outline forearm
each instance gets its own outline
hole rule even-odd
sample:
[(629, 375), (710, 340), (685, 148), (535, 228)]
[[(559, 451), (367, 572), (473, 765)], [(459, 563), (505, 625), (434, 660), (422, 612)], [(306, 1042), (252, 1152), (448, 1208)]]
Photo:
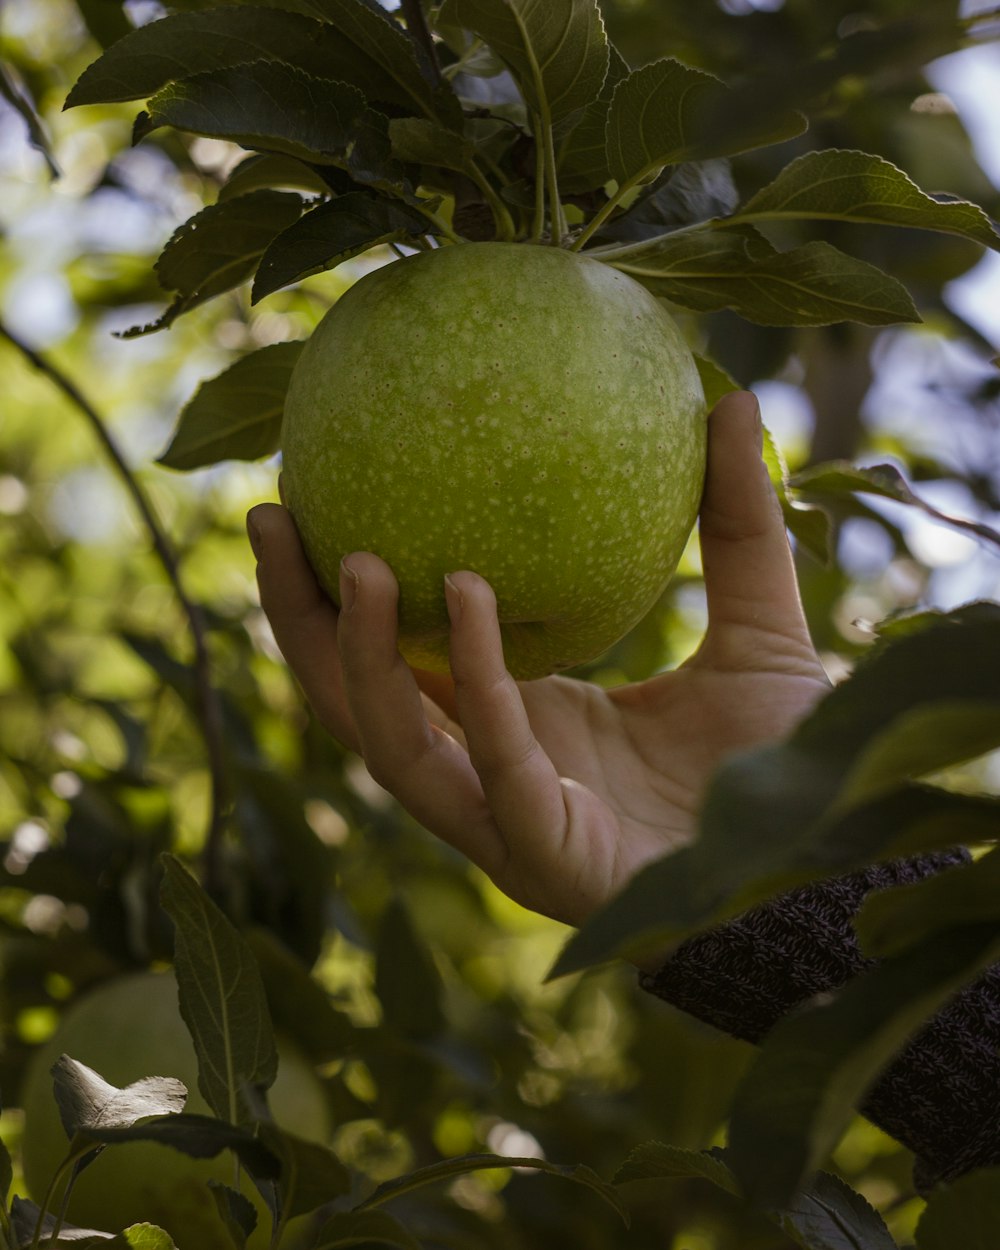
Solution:
[[(955, 851), (870, 867), (864, 871), (801, 887), (687, 941), (655, 972), (641, 974), (640, 983), (652, 993), (733, 1036), (758, 1044), (781, 1018), (817, 994), (834, 990), (873, 964), (860, 953), (852, 922), (867, 892), (918, 880), (966, 860), (965, 852)], [(1000, 1078), (1000, 969), (991, 969), (936, 1016), (885, 1071), (861, 1108), (867, 1117), (916, 1152), (920, 1185), (1000, 1161), (1000, 1126), (997, 1115)]]

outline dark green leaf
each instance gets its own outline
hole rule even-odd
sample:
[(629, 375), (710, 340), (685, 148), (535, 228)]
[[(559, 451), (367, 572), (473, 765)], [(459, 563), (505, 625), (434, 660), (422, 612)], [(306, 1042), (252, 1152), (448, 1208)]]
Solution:
[(995, 925), (971, 927), (933, 938), (853, 980), (829, 1003), (806, 1007), (779, 1022), (765, 1040), (757, 1060), (741, 1084), (733, 1104), (727, 1159), (750, 1198), (766, 1206), (786, 1205), (830, 1153), (869, 1088), (910, 1037), (955, 992), (1000, 956), (1000, 938)]
[(799, 544), (807, 550), (821, 563), (826, 564), (829, 560), (831, 552), (830, 525), (829, 516), (819, 508), (803, 505), (792, 499), (789, 493), (789, 477), (784, 458), (766, 427), (763, 432), (763, 457), (781, 506), (786, 526)]
[[(51, 1247), (70, 1247), (74, 1250), (87, 1250), (91, 1247), (99, 1247), (103, 1250), (114, 1250), (120, 1244), (125, 1245), (113, 1233), (98, 1230), (77, 1228), (63, 1222), (59, 1238), (53, 1242), (52, 1235), (55, 1231), (56, 1217), (46, 1212), (41, 1225), (45, 1250)], [(11, 1203), (10, 1224), (17, 1250), (29, 1250), (33, 1243), (41, 1211), (34, 1202), (15, 1195)], [(169, 1240), (164, 1245), (164, 1250), (174, 1250)], [(152, 1250), (161, 1250), (161, 1245), (156, 1245)]]
[[(788, 1206), (764, 1212), (796, 1244), (806, 1250), (898, 1250), (881, 1217), (864, 1199), (839, 1178), (827, 1173), (820, 1173), (806, 1190), (794, 1196)], [(673, 1180), (682, 1178), (706, 1180), (734, 1196), (741, 1196), (740, 1186), (728, 1165), (726, 1152), (721, 1150), (701, 1151), (684, 1150), (654, 1142), (640, 1147), (631, 1153), (614, 1178), (616, 1184), (659, 1178)]]
[(261, 260), (254, 283), (252, 298), (254, 303), (284, 286), (333, 268), (349, 258), (380, 244), (391, 242), (411, 242), (434, 229), (426, 219), (405, 205), (355, 192), (323, 203), (305, 215), (273, 240)]
[(317, 164), (331, 163), (347, 170), (356, 181), (403, 194), (406, 186), (403, 171), (391, 161), (386, 118), (368, 107), (365, 97), (355, 87), (334, 80), (317, 78), (279, 62), (257, 61), (246, 65), (200, 74), (164, 87), (148, 101), (148, 113), (139, 115), (135, 135), (138, 140), (162, 125), (231, 141), (250, 149), (284, 154)]
[(995, 1167), (972, 1172), (934, 1190), (929, 1197), (916, 1229), (916, 1250), (996, 1250), (997, 1232), (1000, 1227), (1000, 1168)]
[(89, 32), (104, 49), (134, 29), (123, 8), (124, 0), (75, 0)]
[[(237, 166), (220, 189), (218, 198), (220, 202), (261, 189), (272, 188), (294, 188), (316, 194), (327, 194), (331, 188), (319, 173), (300, 160), (280, 155), (256, 154), (248, 157)], [(333, 169), (323, 171), (328, 175), (334, 174), (344, 181), (340, 191), (352, 190), (354, 184), (347, 174)]]
[(442, 984), (432, 953), (414, 926), (405, 906), (398, 899), (390, 903), (383, 916), (379, 931), (376, 955), (375, 989), (381, 1004), (384, 1024), (391, 1031), (406, 1038), (417, 1039), (433, 1036), (443, 1030), (445, 1019), (442, 1004)]
[(897, 1250), (897, 1246), (879, 1213), (858, 1193), (837, 1176), (822, 1171), (815, 1178), (807, 1190), (795, 1196), (784, 1209), (769, 1214), (783, 1231), (803, 1250)]
[[(731, 104), (731, 91), (716, 77), (669, 58), (651, 63), (631, 72), (615, 89), (608, 116), (607, 135), (607, 161), (610, 174), (622, 187), (651, 179), (663, 166), (725, 155), (786, 140), (805, 130), (805, 119), (796, 111), (765, 112), (757, 119)], [(728, 125), (719, 125), (724, 116)]]
[(557, 1165), (540, 1158), (484, 1154), (472, 1154), (445, 1160), (392, 1179), (381, 1184), (359, 1205), (359, 1209), (379, 1204), (424, 1186), (476, 1171), (512, 1168), (528, 1168), (578, 1183), (596, 1192), (615, 1210), (627, 1225), (629, 1221), (627, 1211), (618, 1192), (589, 1168), (582, 1165)]
[[(183, 1082), (173, 1077), (152, 1074), (124, 1088), (115, 1087), (90, 1068), (64, 1053), (52, 1068), (54, 1091), (63, 1127), (69, 1139), (82, 1132), (92, 1136), (94, 1129), (127, 1127), (146, 1116), (177, 1114), (183, 1110), (189, 1092)], [(129, 1021), (120, 1021), (120, 1025), (127, 1033)]]
[(299, 195), (269, 190), (261, 190), (203, 209), (178, 229), (167, 243), (156, 264), (157, 275), (163, 288), (177, 294), (166, 312), (152, 324), (127, 330), (122, 337), (133, 337), (167, 327), (179, 316), (202, 303), (239, 285), (250, 277), (271, 240), (300, 216), (303, 202)]
[(555, 123), (598, 99), (608, 71), (609, 54), (603, 23), (596, 0), (446, 0), (441, 11), (442, 21), (464, 27), (482, 37), (509, 66), (530, 108), (541, 117)]
[(338, 1212), (323, 1225), (313, 1244), (314, 1250), (338, 1250), (349, 1247), (358, 1247), (364, 1250), (369, 1247), (386, 1246), (404, 1250), (421, 1250), (420, 1243), (400, 1222), (385, 1212), (373, 1210)]
[(109, 1146), (119, 1143), (140, 1141), (158, 1143), (196, 1158), (212, 1158), (226, 1150), (233, 1151), (247, 1170), (256, 1177), (277, 1179), (280, 1169), (279, 1160), (261, 1140), (245, 1129), (210, 1116), (184, 1113), (154, 1118), (129, 1127), (88, 1129), (87, 1137)]
[(244, 1195), (228, 1186), (211, 1179), (207, 1183), (220, 1218), (234, 1247), (245, 1247), (248, 1238), (256, 1228), (257, 1214), (252, 1202)]
[(415, 118), (390, 119), (389, 132), (393, 156), (404, 163), (434, 166), (466, 173), (474, 163), (475, 147), (471, 140), (427, 119)]
[(199, 1062), (199, 1087), (207, 1102), (219, 1116), (236, 1126), (253, 1122), (243, 1091), (245, 1086), (269, 1088), (277, 1073), (277, 1052), (263, 988), (254, 957), (244, 939), (181, 864), (171, 856), (163, 856), (164, 874), (160, 900), (175, 924), (175, 964), (182, 1016), (193, 1039)]
[(685, 163), (668, 169), (647, 188), (628, 209), (601, 228), (600, 237), (625, 243), (643, 241), (662, 236), (666, 233), (725, 216), (733, 210), (738, 200), (738, 194), (733, 180), (729, 161), (725, 157), (702, 161)]
[(825, 242), (812, 242), (786, 252), (778, 252), (755, 231), (739, 228), (735, 230), (700, 230), (670, 234), (626, 247), (601, 249), (591, 254), (596, 258), (632, 276), (655, 294), (698, 312), (729, 308), (758, 325), (827, 325), (847, 320), (877, 326), (921, 320), (906, 290), (894, 279), (868, 263), (852, 258)]
[(266, 1124), (260, 1128), (260, 1138), (282, 1164), (279, 1188), (282, 1218), (287, 1220), (312, 1211), (339, 1196), (349, 1192), (352, 1186), (352, 1176), (349, 1170), (331, 1150), (320, 1144), (304, 1140), (281, 1130), (272, 1124)]
[(671, 1179), (690, 1178), (704, 1179), (733, 1195), (739, 1195), (739, 1188), (730, 1170), (717, 1152), (688, 1150), (658, 1142), (649, 1142), (633, 1149), (612, 1178), (612, 1184), (620, 1185), (636, 1181), (659, 1178)]
[[(865, 954), (877, 958), (892, 957), (914, 944), (945, 930), (967, 924), (1000, 922), (1000, 855), (995, 851), (978, 861), (957, 867), (917, 883), (869, 895), (854, 922)], [(994, 836), (1000, 838), (1000, 802), (996, 802)]]
[(229, 459), (253, 460), (273, 454), (278, 449), (284, 401), (289, 379), (302, 347), (301, 340), (265, 346), (241, 358), (222, 373), (204, 383), (182, 411), (169, 446), (157, 461), (170, 468), (187, 470)]
[(881, 157), (858, 151), (833, 149), (808, 153), (789, 164), (774, 181), (751, 198), (733, 217), (739, 222), (796, 218), (829, 219), (913, 227), (955, 234), (1000, 251), (1000, 237), (982, 208), (968, 202), (938, 200), (921, 191), (903, 171)]
[(937, 520), (968, 532), (1000, 546), (1000, 534), (990, 526), (949, 515), (940, 511), (919, 497), (911, 488), (899, 470), (894, 465), (884, 464), (861, 467), (846, 461), (834, 461), (813, 466), (796, 474), (791, 485), (807, 495), (835, 498), (853, 494), (871, 494), (917, 507)]
[(230, 5), (199, 12), (169, 15), (128, 34), (85, 70), (66, 101), (66, 106), (148, 98), (168, 83), (261, 60), (283, 62), (316, 78), (336, 80), (362, 90), (366, 98), (405, 106), (413, 104), (413, 92), (427, 102), (432, 90), (420, 75), (402, 33), (360, 3), (340, 5), (346, 15), (362, 8), (366, 15), (360, 22), (374, 27), (387, 45), (381, 60), (397, 60), (393, 74), (367, 49), (326, 22), (275, 9)]
[(0, 1138), (0, 1206), (6, 1207), (10, 1188), (13, 1178), (13, 1166), (10, 1154), (5, 1142)]

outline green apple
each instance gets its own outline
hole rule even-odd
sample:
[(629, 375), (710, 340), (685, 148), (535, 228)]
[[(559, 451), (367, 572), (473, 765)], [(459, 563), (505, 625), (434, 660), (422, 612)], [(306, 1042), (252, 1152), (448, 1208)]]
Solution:
[[(25, 1118), (21, 1163), (29, 1196), (41, 1203), (54, 1172), (67, 1153), (68, 1143), (54, 1099), (50, 1068), (63, 1052), (92, 1068), (111, 1083), (121, 1087), (149, 1075), (177, 1076), (189, 1090), (185, 1111), (211, 1114), (197, 1087), (197, 1061), (193, 1045), (178, 1009), (176, 980), (171, 973), (146, 972), (113, 979), (69, 1006), (55, 1033), (32, 1058), (25, 1079), (22, 1102)], [(151, 1222), (166, 1229), (179, 1247), (203, 1250), (231, 1247), (206, 1181), (213, 1180), (232, 1186), (236, 1178), (229, 1151), (211, 1160), (197, 1160), (163, 1145), (136, 1142), (109, 1147), (77, 1178), (68, 1209), (68, 1219), (76, 1226), (117, 1231), (137, 1222)], [(322, 1086), (309, 1061), (289, 1039), (280, 1039), (278, 1077), (268, 1094), (276, 1123), (302, 1138), (326, 1141), (332, 1128)], [(257, 1208), (258, 1224), (249, 1246), (264, 1248), (269, 1243), (270, 1217), (252, 1184), (243, 1177), (240, 1188)]]
[(696, 364), (674, 321), (659, 301), (633, 279), (596, 260), (550, 246), (495, 243), (449, 245), (392, 263), (361, 278), (326, 314), (304, 348), (290, 380), (282, 431), (284, 493), (311, 562), (325, 590), (337, 601), (338, 563), (349, 551), (371, 550), (386, 560), (399, 580), (401, 653), (417, 667), (446, 670), (449, 632), (442, 580), (448, 572), (471, 568), (487, 579), (496, 591), (507, 665), (516, 678), (533, 678), (590, 660), (605, 651), (646, 614), (671, 576), (691, 530), (702, 492), (706, 445), (706, 406)]

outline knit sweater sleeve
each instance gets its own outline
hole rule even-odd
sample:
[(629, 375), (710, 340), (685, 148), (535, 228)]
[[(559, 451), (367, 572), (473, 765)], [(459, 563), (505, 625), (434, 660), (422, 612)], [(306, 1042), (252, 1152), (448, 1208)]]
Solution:
[[(831, 992), (874, 963), (861, 955), (852, 922), (868, 892), (916, 881), (968, 860), (961, 850), (872, 866), (860, 872), (798, 888), (684, 942), (657, 972), (641, 974), (640, 982), (644, 989), (734, 1037), (758, 1044), (782, 1017), (820, 992)], [(977, 1167), (1000, 1164), (1000, 967), (995, 966), (953, 998), (910, 1042), (882, 1074), (860, 1108), (867, 1118), (915, 1152), (917, 1159), (915, 1178), (921, 1189)]]

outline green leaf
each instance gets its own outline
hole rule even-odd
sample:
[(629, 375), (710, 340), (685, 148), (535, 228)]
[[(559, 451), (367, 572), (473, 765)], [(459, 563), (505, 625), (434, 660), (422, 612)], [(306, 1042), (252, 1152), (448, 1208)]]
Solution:
[(881, 157), (858, 151), (832, 149), (808, 153), (791, 162), (775, 180), (752, 197), (732, 218), (738, 222), (792, 219), (828, 219), (919, 228), (955, 234), (1000, 251), (1000, 237), (984, 210), (969, 202), (937, 200), (919, 189), (903, 171)]
[(936, 509), (914, 492), (898, 469), (889, 463), (863, 467), (856, 466), (846, 461), (832, 461), (810, 467), (798, 473), (791, 483), (800, 491), (811, 496), (838, 498), (853, 494), (871, 494), (919, 508), (935, 519), (1000, 546), (1000, 532), (987, 525), (952, 516)]
[[(763, 1212), (796, 1244), (806, 1250), (898, 1250), (881, 1217), (864, 1198), (839, 1178), (827, 1173), (819, 1173), (807, 1190), (796, 1195), (787, 1206)], [(614, 1178), (616, 1184), (659, 1178), (670, 1180), (685, 1178), (706, 1180), (736, 1197), (741, 1197), (740, 1186), (727, 1163), (727, 1154), (724, 1150), (692, 1151), (653, 1142), (639, 1147), (631, 1153)]]
[(897, 1250), (897, 1246), (879, 1213), (858, 1193), (837, 1176), (821, 1171), (807, 1190), (795, 1196), (784, 1209), (769, 1214), (783, 1231), (803, 1250)]
[(234, 1125), (247, 1125), (255, 1121), (244, 1094), (245, 1087), (268, 1088), (276, 1078), (278, 1057), (259, 971), (247, 943), (184, 867), (173, 857), (165, 854), (161, 902), (175, 925), (174, 963), (178, 982), (181, 1014), (194, 1042), (199, 1064), (199, 1088), (214, 1112)]
[(389, 120), (389, 133), (394, 157), (403, 162), (437, 167), (461, 172), (467, 172), (475, 161), (475, 146), (471, 140), (431, 121), (418, 118), (402, 118)]
[(661, 1178), (669, 1179), (692, 1178), (704, 1179), (731, 1194), (739, 1196), (739, 1187), (719, 1151), (694, 1151), (656, 1142), (641, 1144), (631, 1151), (612, 1179), (612, 1184), (619, 1185), (642, 1180)]
[[(320, 174), (296, 158), (269, 154), (254, 154), (241, 161), (231, 173), (219, 191), (218, 198), (220, 202), (261, 189), (274, 188), (303, 190), (315, 194), (328, 194), (331, 188)], [(343, 192), (353, 189), (353, 182), (346, 173), (327, 168), (326, 173), (343, 179)]]
[(783, 109), (776, 114), (764, 111), (756, 118), (735, 107), (736, 97), (717, 77), (672, 59), (663, 59), (634, 70), (615, 88), (608, 116), (606, 153), (609, 173), (623, 186), (648, 180), (666, 165), (726, 155), (786, 140), (806, 129), (805, 119), (795, 111)]
[[(417, 45), (379, 5), (371, 0), (305, 0), (305, 8), (314, 16), (333, 27), (345, 41), (350, 56), (362, 59), (378, 67), (395, 85), (398, 92), (397, 102), (414, 107), (425, 116), (434, 117), (458, 129), (462, 123), (462, 111), (458, 100), (450, 88), (441, 86), (437, 75), (418, 50)], [(372, 72), (367, 68), (366, 77)]]
[(233, 1151), (253, 1177), (277, 1179), (280, 1169), (279, 1160), (263, 1142), (246, 1129), (210, 1116), (186, 1113), (155, 1117), (127, 1127), (109, 1127), (88, 1129), (87, 1137), (109, 1146), (137, 1141), (157, 1143), (182, 1152), (194, 1158), (212, 1158), (226, 1150)]
[(314, 1250), (338, 1250), (349, 1247), (358, 1247), (362, 1250), (377, 1246), (386, 1246), (402, 1250), (421, 1250), (421, 1245), (403, 1224), (385, 1212), (372, 1210), (341, 1212), (334, 1215), (323, 1225), (312, 1244)]
[(446, 1022), (442, 1002), (443, 986), (431, 952), (413, 924), (408, 911), (399, 899), (395, 899), (386, 907), (379, 929), (376, 953), (375, 989), (382, 1008), (384, 1026), (395, 1033), (406, 1038), (426, 1038), (441, 1032)]
[(855, 760), (842, 784), (835, 806), (848, 808), (859, 804), (910, 779), (916, 779), (954, 764), (973, 759), (1000, 746), (1000, 702), (966, 698), (953, 701), (936, 701), (928, 706), (918, 706), (903, 713), (870, 740)]
[(66, 99), (65, 107), (148, 98), (169, 83), (203, 73), (240, 66), (255, 61), (282, 61), (316, 77), (334, 79), (364, 90), (368, 97), (408, 103), (408, 97), (380, 75), (372, 76), (373, 63), (364, 60), (328, 26), (304, 16), (275, 9), (230, 5), (201, 12), (172, 14), (133, 30), (86, 68)]
[(208, 1180), (207, 1185), (219, 1216), (233, 1245), (244, 1250), (248, 1238), (255, 1230), (257, 1223), (257, 1213), (252, 1202), (243, 1194), (226, 1185), (214, 1180)]
[[(910, 946), (945, 930), (963, 925), (1000, 921), (1000, 855), (995, 851), (978, 861), (956, 867), (924, 881), (869, 895), (855, 920), (855, 925), (864, 953), (874, 958), (884, 958), (898, 954)], [(994, 837), (1000, 837), (1000, 800), (994, 808)]]
[(427, 219), (404, 205), (358, 192), (354, 192), (323, 203), (309, 212), (273, 240), (262, 257), (253, 286), (252, 299), (253, 304), (284, 286), (333, 268), (349, 258), (380, 244), (392, 242), (411, 242), (434, 230)]
[(13, 1166), (10, 1153), (5, 1142), (0, 1137), (0, 1206), (6, 1207), (9, 1193), (13, 1178)]
[(609, 52), (602, 19), (596, 0), (446, 0), (441, 11), (441, 21), (463, 27), (480, 36), (507, 63), (532, 111), (556, 123), (597, 100), (608, 72)]
[(312, 1211), (351, 1190), (352, 1174), (334, 1153), (324, 1145), (302, 1139), (271, 1124), (264, 1124), (260, 1130), (260, 1138), (273, 1154), (281, 1160), (281, 1176), (278, 1185), (281, 1202), (280, 1207), (282, 1220), (288, 1220)]
[(716, 158), (669, 167), (656, 180), (649, 184), (627, 209), (601, 227), (599, 237), (625, 244), (653, 239), (677, 230), (708, 222), (731, 213), (739, 198), (727, 158)]
[(918, 1222), (915, 1233), (917, 1250), (995, 1250), (1000, 1219), (1000, 1168), (994, 1167), (975, 1171), (934, 1189)]
[(597, 98), (587, 105), (558, 146), (557, 163), (560, 190), (571, 194), (583, 192), (604, 186), (609, 179), (606, 149), (607, 121), (614, 89), (630, 72), (625, 60), (613, 45), (608, 44), (609, 62), (603, 86)]
[(708, 357), (693, 353), (704, 392), (707, 407), (711, 410), (725, 395), (742, 389), (726, 370)]
[(780, 253), (751, 228), (734, 229), (703, 229), (666, 235), (640, 243), (587, 253), (636, 279), (656, 295), (698, 312), (729, 308), (756, 324), (818, 326), (848, 321), (877, 326), (921, 320), (907, 292), (896, 280), (866, 262), (850, 257), (825, 242), (814, 242)]
[(763, 431), (763, 457), (781, 506), (786, 526), (799, 544), (807, 550), (822, 564), (828, 564), (831, 553), (830, 518), (822, 509), (801, 504), (793, 500), (789, 492), (789, 477), (785, 459), (766, 426)]
[(356, 181), (402, 195), (408, 189), (403, 170), (390, 159), (387, 118), (370, 108), (360, 90), (346, 83), (316, 77), (278, 62), (258, 61), (246, 65), (199, 74), (164, 87), (148, 101), (148, 112), (140, 115), (134, 132), (137, 140), (163, 125), (207, 136), (226, 139), (249, 149), (288, 155), (316, 164), (332, 164), (347, 170)]
[(246, 281), (251, 276), (270, 241), (300, 216), (303, 201), (298, 195), (270, 190), (260, 190), (201, 210), (175, 231), (156, 262), (156, 270), (161, 286), (176, 295), (167, 309), (154, 323), (126, 330), (121, 337), (130, 338), (168, 327), (182, 314)]
[(581, 1165), (558, 1165), (535, 1157), (519, 1157), (484, 1153), (467, 1155), (449, 1159), (424, 1167), (382, 1183), (359, 1205), (358, 1210), (380, 1204), (427, 1185), (477, 1171), (514, 1168), (528, 1168), (580, 1184), (600, 1195), (619, 1215), (625, 1224), (629, 1223), (628, 1214), (619, 1193), (588, 1167)]
[(300, 340), (265, 346), (241, 358), (220, 374), (206, 381), (182, 410), (170, 444), (156, 462), (173, 469), (189, 470), (227, 459), (252, 460), (271, 455), (278, 450), (284, 401), (290, 376), (303, 345)]
[(779, 1022), (766, 1039), (753, 1066), (740, 1085), (733, 1104), (727, 1160), (752, 1201), (775, 1208), (787, 1204), (833, 1149), (868, 1089), (916, 1030), (954, 993), (1000, 956), (1000, 938), (995, 925), (970, 927), (925, 941), (905, 954), (880, 965), (846, 985), (830, 1003), (805, 1007)]
[(129, 1227), (117, 1235), (115, 1241), (132, 1250), (177, 1250), (174, 1242), (166, 1231), (150, 1223), (141, 1223)]

